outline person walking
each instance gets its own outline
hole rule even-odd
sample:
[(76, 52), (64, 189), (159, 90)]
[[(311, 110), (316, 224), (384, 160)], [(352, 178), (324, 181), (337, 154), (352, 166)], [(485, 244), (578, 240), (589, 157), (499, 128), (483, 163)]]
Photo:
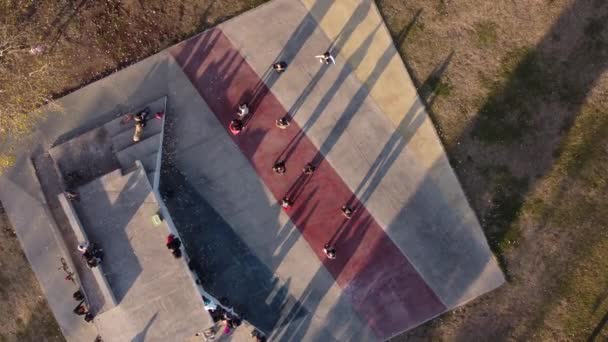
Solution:
[(335, 58), (331, 55), (332, 54), (328, 51), (320, 55), (314, 56), (320, 61), (318, 62), (323, 63), (327, 65), (331, 64), (335, 64)]

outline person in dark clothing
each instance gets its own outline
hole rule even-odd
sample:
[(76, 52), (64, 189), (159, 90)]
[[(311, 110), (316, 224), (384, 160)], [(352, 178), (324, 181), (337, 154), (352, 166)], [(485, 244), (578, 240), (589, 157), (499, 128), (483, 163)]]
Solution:
[(349, 219), (353, 216), (351, 215), (355, 212), (353, 210), (345, 205), (343, 206), (342, 206), (341, 210), (344, 216), (348, 219)]
[(143, 127), (144, 126), (145, 126), (149, 113), (149, 109), (147, 108), (145, 108), (145, 109), (138, 113), (134, 115), (134, 120), (136, 123), (141, 123)]
[(79, 245), (78, 248), (86, 262), (88, 267), (92, 268), (98, 266), (102, 262), (103, 254), (103, 249), (99, 248), (93, 243), (84, 242)]
[(283, 209), (288, 209), (293, 205), (293, 201), (288, 197), (284, 197), (281, 202), (281, 207), (285, 208)]
[(330, 259), (335, 259), (336, 257), (336, 249), (328, 244), (326, 244), (323, 249), (324, 254)]
[(286, 129), (290, 124), (286, 117), (283, 117), (276, 120), (276, 125), (277, 127), (282, 129)]
[(77, 201), (79, 197), (77, 192), (69, 190), (66, 190), (65, 193), (66, 198), (71, 201)]
[(287, 65), (287, 63), (283, 61), (281, 61), (274, 63), (272, 66), (275, 71), (279, 74), (283, 73), (286, 69)]
[(172, 255), (177, 259), (181, 258), (182, 254), (181, 249), (177, 248), (179, 249), (172, 250)]
[(307, 163), (303, 169), (303, 173), (307, 175), (309, 175), (313, 174), (316, 169), (316, 167), (311, 163)]
[(171, 250), (174, 251), (180, 249), (181, 245), (181, 243), (180, 239), (175, 236), (174, 234), (171, 234), (167, 236), (167, 238), (166, 247)]
[(266, 336), (256, 329), (255, 329), (251, 331), (251, 336), (255, 342), (266, 342)]
[(273, 166), (273, 171), (278, 174), (284, 174), (286, 171), (285, 161), (277, 161)]
[(91, 312), (87, 312), (84, 317), (85, 322), (88, 322), (89, 323), (93, 321), (94, 317), (94, 316)]
[(84, 295), (81, 290), (77, 290), (77, 291), (73, 293), (73, 299), (75, 299), (77, 301), (83, 301), (84, 299)]
[(88, 259), (86, 259), (87, 266), (90, 268), (93, 268), (99, 266), (100, 262), (101, 261), (97, 258), (92, 257)]
[(74, 308), (73, 313), (80, 316), (83, 315), (87, 314), (87, 310), (84, 304), (85, 304), (84, 300), (81, 300), (79, 304)]

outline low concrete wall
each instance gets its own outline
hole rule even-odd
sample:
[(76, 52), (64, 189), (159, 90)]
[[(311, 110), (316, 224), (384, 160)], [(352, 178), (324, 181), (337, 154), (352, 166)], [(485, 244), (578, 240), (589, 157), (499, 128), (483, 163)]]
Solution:
[[(70, 202), (66, 197), (64, 193), (58, 194), (59, 201), (69, 221), (71, 227), (79, 242), (89, 241), (88, 240), (86, 233), (78, 217), (74, 208)], [(116, 299), (106, 278), (101, 265), (99, 265), (91, 269), (94, 276), (107, 303), (111, 304), (111, 307), (115, 307), (117, 303)]]

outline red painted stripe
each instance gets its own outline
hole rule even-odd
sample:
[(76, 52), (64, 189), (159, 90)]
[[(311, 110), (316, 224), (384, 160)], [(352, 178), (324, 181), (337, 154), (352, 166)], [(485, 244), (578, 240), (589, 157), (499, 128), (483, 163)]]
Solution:
[[(407, 329), (444, 311), (445, 307), (374, 219), (354, 196), (338, 174), (294, 122), (284, 131), (275, 127), (275, 120), (286, 115), (286, 111), (260, 78), (218, 28), (203, 33), (171, 48), (171, 53), (238, 146), (278, 201), (289, 191), (295, 192), (295, 204), (286, 212), (343, 290), (343, 294), (349, 297), (353, 306), (382, 339)], [(241, 135), (234, 136), (228, 132), (228, 124), (234, 117), (240, 102), (249, 102), (252, 109), (253, 117)], [(287, 162), (287, 172), (281, 176), (274, 174), (271, 166), (290, 144), (296, 147)], [(350, 221), (341, 216), (340, 207), (349, 200), (353, 201), (352, 207), (360, 207)], [(322, 251), (324, 244), (333, 239), (337, 252), (337, 259), (327, 260)], [(319, 161), (317, 169), (312, 176), (304, 177), (301, 171), (304, 165), (314, 159)], [(279, 77), (272, 72), (266, 77)]]

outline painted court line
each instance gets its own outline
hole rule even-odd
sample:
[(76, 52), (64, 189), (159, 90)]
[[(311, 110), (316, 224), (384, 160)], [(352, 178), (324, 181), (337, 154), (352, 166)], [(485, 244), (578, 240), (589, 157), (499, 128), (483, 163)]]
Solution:
[[(219, 29), (212, 29), (170, 48), (170, 52), (203, 98), (225, 128), (234, 117), (239, 103), (246, 102), (250, 104), (252, 117), (244, 131), (239, 136), (232, 136), (233, 140), (255, 169), (259, 176), (278, 201), (288, 193), (295, 201), (293, 208), (288, 209), (287, 214), (339, 285), (356, 310), (373, 329), (379, 338), (386, 338), (416, 325), (444, 311), (445, 307), (375, 220), (354, 196), (338, 174), (294, 122), (284, 131), (275, 127), (275, 120), (286, 115), (286, 111), (266, 86), (264, 80), (279, 76), (270, 69), (261, 79)], [(336, 247), (338, 257), (334, 260), (326, 260), (321, 248), (330, 240)], [(272, 170), (272, 166), (277, 159), (286, 159), (287, 172), (283, 175), (277, 175)], [(340, 207), (348, 202), (351, 207), (358, 208), (353, 218), (347, 221), (340, 211)], [(312, 161), (317, 165), (317, 169), (312, 176), (302, 175), (303, 165)], [(291, 146), (290, 153), (285, 152), (286, 146)]]

